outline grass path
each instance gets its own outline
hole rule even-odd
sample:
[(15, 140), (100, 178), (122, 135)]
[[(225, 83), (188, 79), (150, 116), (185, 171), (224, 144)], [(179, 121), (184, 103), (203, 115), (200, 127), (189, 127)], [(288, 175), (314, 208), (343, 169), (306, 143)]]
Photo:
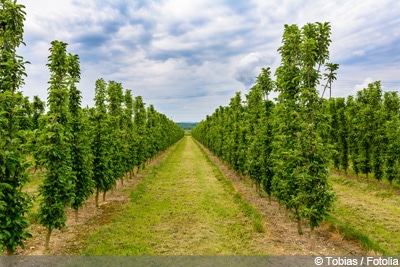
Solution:
[(393, 189), (381, 188), (378, 181), (357, 181), (334, 173), (331, 178), (335, 192), (339, 196), (333, 215), (339, 221), (341, 225), (345, 225), (344, 234), (357, 236), (365, 247), (389, 255), (399, 255), (400, 251), (400, 233), (399, 229), (400, 221), (400, 197)]
[[(378, 254), (398, 255), (400, 251), (400, 233), (397, 228), (400, 223), (400, 191), (375, 180), (358, 179), (350, 174), (347, 178), (335, 172), (330, 179), (338, 198), (332, 216), (316, 232), (317, 247), (311, 251), (308, 234), (298, 236), (296, 223), (289, 220), (274, 198), (270, 204), (252, 188), (250, 181), (237, 175), (205, 148), (201, 149), (191, 136), (187, 136), (158, 157), (135, 178), (125, 180), (124, 185), (107, 194), (106, 202), (100, 203), (100, 208), (95, 208), (93, 196), (87, 202), (88, 206), (80, 211), (80, 220), (75, 222), (72, 209), (67, 210), (68, 228), (61, 230), (55, 230), (51, 240), (51, 251), (44, 251), (44, 237), (46, 229), (35, 222), (30, 227), (33, 237), (25, 242), (25, 249), (19, 249), (19, 255), (151, 255), (252, 255), (256, 254), (279, 255), (337, 255)], [(38, 173), (25, 190), (35, 193), (42, 176)], [(360, 248), (360, 243), (365, 250)]]
[(269, 248), (265, 240), (265, 233), (262, 233), (262, 226), (255, 227), (254, 220), (258, 215), (248, 204), (243, 202), (235, 193), (231, 184), (222, 178), (218, 169), (209, 163), (205, 155), (191, 137), (185, 137), (162, 163), (154, 168), (152, 173), (145, 178), (131, 194), (132, 202), (127, 205), (111, 223), (104, 226), (89, 236), (86, 247), (81, 253), (91, 255), (237, 255), (267, 254)]

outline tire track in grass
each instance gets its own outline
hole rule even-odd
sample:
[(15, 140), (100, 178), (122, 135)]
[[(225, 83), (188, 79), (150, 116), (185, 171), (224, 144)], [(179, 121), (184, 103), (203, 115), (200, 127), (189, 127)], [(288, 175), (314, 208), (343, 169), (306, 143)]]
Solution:
[(225, 183), (220, 181), (215, 169), (210, 163), (191, 137), (185, 137), (162, 163), (154, 168), (153, 172), (142, 181), (136, 190), (132, 191), (132, 203), (128, 204), (120, 216), (114, 218), (112, 223), (105, 226), (90, 236), (84, 254), (91, 255), (244, 255), (267, 254), (269, 248), (265, 240), (265, 233), (255, 232), (252, 219), (244, 210), (231, 188)]

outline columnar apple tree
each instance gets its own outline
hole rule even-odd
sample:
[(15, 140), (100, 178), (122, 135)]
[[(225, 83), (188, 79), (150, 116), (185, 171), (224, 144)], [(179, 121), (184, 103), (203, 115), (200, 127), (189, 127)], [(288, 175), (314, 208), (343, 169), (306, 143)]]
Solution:
[(26, 216), (31, 204), (31, 199), (29, 195), (21, 190), (29, 179), (28, 172), (27, 150), (24, 143), (25, 137), (25, 133), (22, 121), (27, 115), (26, 102), (24, 97), (18, 90), (24, 82), (23, 76), (26, 76), (23, 58), (16, 53), (17, 48), (23, 43), (23, 27), (26, 14), (24, 10), (24, 6), (16, 3), (16, 1), (0, 0), (0, 112), (0, 251), (6, 250), (8, 254), (13, 254), (18, 245), (23, 247), (23, 241), (31, 236), (27, 229), (29, 225), (29, 221)]
[(69, 70), (68, 57), (66, 50), (67, 44), (60, 41), (53, 41), (51, 44), (49, 60), (48, 66), (51, 74), (48, 91), (48, 101), (49, 111), (46, 116), (46, 123), (40, 134), (39, 141), (38, 151), (37, 155), (39, 164), (44, 167), (45, 179), (39, 189), (42, 198), (40, 202), (39, 217), (40, 223), (45, 226), (48, 230), (46, 238), (46, 248), (48, 248), (51, 234), (53, 229), (60, 229), (65, 227), (66, 219), (65, 211), (66, 207), (70, 205), (74, 195), (74, 188), (76, 177), (72, 169), (71, 144), (73, 138), (71, 134), (70, 122), (68, 82), (70, 78)]
[(277, 82), (278, 100), (275, 111), (276, 125), (274, 136), (274, 148), (273, 153), (275, 158), (273, 183), (274, 189), (274, 194), (278, 199), (294, 216), (298, 223), (298, 232), (302, 232), (301, 226), (302, 219), (306, 219), (312, 231), (321, 223), (333, 206), (334, 194), (328, 182), (329, 170), (329, 152), (319, 133), (327, 130), (326, 116), (321, 109), (321, 104), (317, 89), (321, 76), (320, 70), (329, 57), (329, 49), (331, 29), (329, 23), (310, 23), (300, 28), (296, 25), (286, 25), (282, 39), (283, 45), (278, 49), (282, 58), (281, 63), (276, 72)]
[(93, 162), (93, 176), (95, 184), (95, 199), (96, 207), (100, 206), (98, 200), (100, 192), (104, 193), (111, 189), (114, 183), (112, 177), (113, 177), (111, 171), (112, 165), (110, 149), (110, 123), (108, 117), (106, 102), (106, 97), (107, 83), (101, 78), (96, 81), (95, 88), (95, 107), (91, 115), (92, 128), (92, 136), (93, 140), (92, 145), (92, 152), (94, 157)]
[(78, 221), (78, 211), (93, 192), (94, 186), (92, 164), (93, 159), (90, 145), (89, 126), (88, 116), (83, 111), (81, 107), (81, 93), (75, 85), (80, 79), (80, 72), (79, 59), (78, 55), (74, 55), (68, 54), (69, 78), (69, 105), (70, 119), (71, 139), (70, 143), (71, 147), (72, 172), (76, 179), (74, 187), (74, 197), (71, 205), (75, 210), (75, 220)]

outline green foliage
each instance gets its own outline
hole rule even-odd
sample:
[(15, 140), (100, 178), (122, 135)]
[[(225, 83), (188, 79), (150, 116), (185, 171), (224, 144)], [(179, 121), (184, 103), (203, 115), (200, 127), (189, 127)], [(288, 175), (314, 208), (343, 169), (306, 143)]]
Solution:
[[(192, 135), (242, 175), (248, 175), (255, 183), (258, 190), (260, 185), (269, 194), (273, 194), (300, 224), (305, 219), (313, 231), (329, 215), (336, 197), (328, 180), (330, 164), (346, 173), (351, 166), (356, 173), (373, 174), (374, 178), (379, 180), (385, 177), (391, 182), (399, 179), (400, 127), (400, 100), (396, 92), (382, 93), (380, 82), (375, 82), (357, 93), (356, 97), (338, 98), (331, 98), (332, 84), (336, 78), (337, 64), (326, 62), (329, 58), (330, 30), (329, 23), (310, 23), (300, 28), (295, 25), (286, 25), (282, 40), (283, 44), (278, 50), (282, 57), (281, 64), (276, 71), (276, 81), (271, 80), (269, 68), (263, 68), (255, 84), (246, 96), (246, 101), (242, 102), (240, 94), (236, 94), (227, 107), (219, 107), (213, 114), (209, 115), (192, 130)], [(326, 81), (322, 95), (329, 88), (330, 96), (328, 100), (318, 97), (317, 87), (321, 85), (322, 78)], [(275, 103), (267, 100), (270, 91), (280, 92)], [(321, 72), (325, 65), (325, 73)]]
[(147, 135), (146, 122), (147, 116), (146, 112), (145, 105), (141, 96), (136, 96), (134, 100), (133, 106), (134, 114), (134, 123), (135, 141), (136, 149), (135, 147), (136, 155), (136, 163), (139, 168), (144, 163), (146, 159), (147, 139)]
[[(275, 74), (276, 81), (271, 80), (270, 68), (263, 68), (257, 79), (257, 84), (251, 88), (244, 104), (238, 92), (227, 107), (221, 107), (203, 121), (192, 131), (192, 135), (228, 163), (235, 171), (249, 176), (256, 183), (257, 189), (261, 185), (269, 195), (273, 194), (294, 216), (298, 220), (306, 219), (312, 228), (318, 226), (331, 210), (335, 198), (328, 181), (330, 152), (321, 135), (328, 132), (327, 116), (321, 106), (322, 101), (318, 96), (316, 87), (320, 84), (321, 75), (320, 70), (325, 64), (330, 73), (327, 77), (330, 86), (335, 77), (336, 64), (325, 63), (329, 57), (330, 31), (329, 23), (310, 23), (299, 29), (297, 25), (285, 26), (283, 37), (283, 45), (278, 49), (283, 59)], [(276, 104), (267, 100), (269, 93), (274, 90), (279, 92)]]
[(225, 149), (227, 150), (227, 160), (232, 167), (235, 171), (240, 172), (243, 165), (242, 148), (245, 147), (244, 140), (242, 133), (243, 128), (241, 128), (242, 122), (241, 118), (242, 118), (244, 110), (243, 109), (241, 97), (240, 92), (236, 92), (235, 97), (231, 98), (228, 110), (227, 108), (228, 117), (227, 115), (229, 127), (230, 131), (227, 132), (227, 145)]
[(384, 96), (383, 107), (383, 127), (382, 132), (385, 133), (384, 139), (382, 144), (384, 153), (384, 158), (386, 167), (385, 169), (386, 177), (391, 184), (395, 180), (400, 180), (400, 157), (399, 159), (400, 151), (400, 119), (399, 115), (400, 107), (400, 99), (397, 92), (385, 92)]
[(76, 209), (80, 208), (93, 192), (94, 184), (92, 177), (93, 177), (93, 169), (92, 165), (93, 157), (91, 149), (91, 142), (89, 134), (89, 122), (88, 113), (83, 111), (81, 107), (81, 93), (74, 84), (80, 80), (80, 72), (79, 59), (78, 55), (70, 55), (68, 56), (69, 74), (69, 104), (71, 135), (71, 163), (73, 175), (77, 178), (74, 187), (74, 197), (70, 207)]
[(22, 92), (15, 93), (21, 95), (17, 97), (21, 100), (19, 100), (19, 104), (20, 108), (17, 113), (19, 124), (21, 130), (28, 131), (32, 129), (32, 113), (33, 111), (31, 107), (31, 104), (28, 97), (22, 95)]
[(124, 105), (125, 107), (123, 111), (124, 131), (123, 143), (124, 147), (124, 151), (125, 172), (133, 172), (133, 170), (136, 165), (136, 153), (134, 140), (134, 136), (133, 111), (133, 98), (131, 90), (126, 90), (124, 97)]
[(23, 85), (24, 81), (21, 76), (26, 76), (25, 69), (25, 63), (22, 57), (16, 54), (17, 49), (22, 43), (24, 46), (23, 37), (24, 28), (23, 29), (26, 12), (24, 10), (25, 6), (16, 3), (16, 1), (4, 0), (0, 0), (0, 43), (1, 47), (0, 52), (1, 65), (0, 72), (0, 83), (1, 85), (0, 92), (4, 92), (9, 91), (14, 92)]
[(198, 124), (198, 122), (177, 122), (177, 123), (183, 130), (187, 130), (189, 131), (194, 129)]
[[(270, 74), (269, 69), (264, 69), (263, 72), (259, 77), (263, 77), (264, 85), (256, 84), (246, 96), (246, 101), (242, 103), (240, 93), (236, 93), (235, 97), (231, 99), (229, 107), (219, 107), (212, 116), (207, 116), (206, 120), (199, 123), (197, 127), (193, 129), (192, 134), (195, 138), (201, 142), (217, 155), (226, 161), (234, 170), (242, 175), (248, 175), (255, 183), (258, 190), (262, 187), (270, 196), (271, 192), (272, 164), (270, 155), (271, 149), (271, 118), (270, 116), (274, 106), (273, 102), (263, 99), (269, 91), (273, 89), (273, 82), (264, 83), (270, 79)], [(268, 90), (267, 86), (272, 86)]]
[(124, 95), (122, 85), (112, 81), (107, 84), (100, 78), (96, 83), (96, 108), (82, 110), (81, 105), (81, 94), (75, 85), (80, 79), (79, 55), (66, 54), (67, 43), (59, 41), (52, 41), (47, 65), (51, 73), (48, 91), (48, 112), (45, 116), (45, 103), (36, 96), (32, 103), (17, 90), (24, 82), (23, 78), (26, 74), (23, 59), (16, 54), (16, 50), (23, 42), (23, 24), (25, 17), (24, 6), (8, 0), (0, 0), (0, 179), (0, 249), (12, 254), (18, 245), (23, 246), (23, 240), (31, 236), (27, 230), (30, 221), (25, 217), (32, 203), (31, 197), (21, 189), (29, 179), (28, 170), (29, 166), (28, 153), (33, 154), (36, 165), (43, 168), (45, 179), (39, 188), (40, 198), (38, 217), (39, 222), (48, 228), (46, 243), (47, 248), (52, 229), (62, 229), (66, 223), (65, 210), (68, 205), (78, 209), (92, 193), (95, 185), (97, 192), (110, 190), (117, 179), (121, 177), (135, 166), (141, 164), (183, 137), (184, 131), (164, 115), (159, 113), (151, 105), (147, 112), (141, 97), (137, 97), (134, 104), (130, 90)]
[(381, 157), (382, 151), (380, 147), (375, 145), (374, 144), (381, 135), (377, 136), (378, 132), (381, 128), (380, 112), (382, 105), (381, 98), (382, 100), (382, 90), (379, 82), (368, 84), (368, 88), (358, 91), (356, 101), (359, 107), (358, 111), (360, 115), (358, 119), (360, 127), (365, 130), (364, 131), (361, 138), (357, 140), (359, 148), (358, 155), (358, 161), (361, 172), (367, 175), (372, 172), (374, 172), (376, 178), (381, 180), (382, 174), (382, 170), (379, 166), (383, 162)]
[(106, 100), (106, 94), (107, 84), (103, 79), (99, 79), (96, 81), (95, 94), (95, 108), (92, 110), (90, 118), (91, 123), (92, 147), (92, 152), (94, 157), (93, 162), (93, 176), (95, 184), (97, 197), (99, 192), (99, 191), (106, 192), (113, 186), (111, 167), (110, 136), (110, 127), (105, 100)]
[(38, 151), (36, 154), (39, 165), (44, 167), (45, 179), (39, 189), (41, 197), (39, 212), (39, 222), (44, 226), (48, 228), (48, 236), (46, 240), (46, 247), (48, 247), (48, 243), (52, 229), (60, 229), (64, 227), (66, 222), (65, 209), (71, 203), (74, 198), (74, 188), (76, 177), (72, 169), (71, 144), (73, 137), (71, 133), (69, 102), (69, 80), (74, 78), (69, 71), (70, 66), (66, 52), (67, 44), (59, 41), (53, 41), (51, 46), (48, 66), (51, 74), (48, 92), (48, 99), (49, 111), (45, 118), (46, 123), (40, 132), (38, 143)]
[(29, 181), (29, 176), (28, 169), (30, 165), (27, 159), (27, 150), (24, 143), (25, 137), (25, 133), (20, 129), (18, 115), (24, 112), (24, 108), (20, 107), (22, 101), (22, 94), (14, 94), (7, 91), (0, 93), (0, 184), (0, 250), (7, 249), (8, 254), (12, 254), (18, 246), (24, 247), (23, 241), (31, 236), (27, 228), (29, 225), (27, 214), (31, 206), (32, 200), (30, 195), (21, 190), (24, 185)]
[(327, 127), (324, 113), (322, 112), (319, 98), (317, 94), (316, 86), (320, 83), (320, 68), (329, 57), (330, 27), (329, 23), (309, 23), (300, 29), (295, 25), (285, 27), (283, 38), (283, 45), (279, 48), (282, 58), (281, 65), (277, 71), (277, 90), (280, 94), (275, 112), (276, 122), (274, 147), (272, 152), (276, 161), (273, 180), (274, 194), (286, 208), (294, 213), (296, 220), (307, 219), (311, 228), (319, 226), (333, 206), (334, 195), (331, 187), (328, 183), (329, 151), (324, 144), (319, 132), (324, 132)]
[[(272, 87), (268, 88), (265, 84), (262, 87), (258, 82), (250, 91), (246, 98), (247, 99), (245, 127), (247, 127), (248, 134), (246, 136), (247, 142), (246, 161), (246, 172), (252, 180), (254, 180), (259, 191), (261, 185), (266, 193), (270, 196), (272, 193), (271, 182), (273, 175), (271, 155), (271, 143), (272, 139), (271, 132), (271, 111), (274, 105), (272, 101), (263, 101), (263, 95), (272, 90)], [(267, 80), (266, 75), (270, 76), (269, 70), (263, 69), (264, 81)], [(272, 82), (268, 82), (269, 86), (272, 86)]]
[(276, 87), (276, 85), (275, 81), (272, 80), (271, 75), (271, 71), (269, 67), (267, 68), (262, 68), (262, 70), (260, 74), (258, 75), (257, 80), (257, 85), (260, 89), (262, 93), (263, 96), (267, 99), (270, 92), (274, 91)]
[(32, 130), (39, 129), (39, 118), (44, 114), (45, 108), (45, 103), (36, 95), (35, 95), (32, 104), (31, 102), (32, 108)]
[(357, 175), (358, 175), (360, 171), (358, 153), (359, 155), (359, 148), (357, 140), (361, 140), (362, 132), (361, 126), (358, 122), (358, 105), (355, 101), (353, 96), (349, 96), (347, 99), (346, 106), (345, 115), (346, 113), (346, 119), (348, 123), (348, 127), (349, 131), (348, 135), (349, 145), (350, 159), (352, 163), (352, 168)]
[(363, 173), (368, 177), (368, 174), (372, 173), (375, 179), (380, 180), (385, 176), (391, 184), (393, 180), (398, 180), (399, 160), (398, 156), (400, 140), (399, 137), (399, 119), (400, 101), (397, 92), (385, 92), (383, 95), (380, 82), (376, 81), (368, 85), (368, 87), (358, 91), (356, 97), (348, 96), (345, 111), (345, 118), (348, 122), (347, 132), (348, 136), (348, 146), (352, 167), (356, 174)]
[(331, 158), (336, 169), (342, 169), (346, 174), (349, 167), (349, 123), (348, 118), (346, 115), (347, 106), (344, 98), (331, 98), (323, 103), (323, 112), (328, 115), (329, 121), (329, 127), (327, 133), (321, 133), (321, 135), (324, 139), (325, 142), (327, 142), (332, 146), (331, 151)]
[(0, 118), (0, 251), (6, 249), (8, 254), (13, 254), (18, 246), (24, 247), (23, 241), (31, 236), (27, 228), (29, 225), (29, 221), (26, 216), (32, 203), (31, 197), (26, 193), (22, 191), (22, 187), (28, 182), (29, 178), (28, 172), (29, 164), (27, 160), (26, 137), (27, 133), (23, 130), (29, 129), (30, 117), (29, 100), (16, 90), (24, 83), (23, 76), (26, 76), (23, 58), (15, 53), (17, 49), (23, 42), (23, 27), (25, 16), (24, 6), (18, 4), (14, 1), (0, 0), (0, 6)]
[(164, 115), (157, 112), (152, 105), (147, 110), (141, 96), (133, 98), (130, 90), (123, 91), (122, 85), (113, 81), (107, 83), (102, 79), (96, 80), (95, 99), (95, 108), (90, 110), (89, 115), (89, 119), (91, 122), (91, 129), (93, 161), (93, 175), (96, 191), (96, 202), (98, 205), (98, 196), (99, 192), (106, 192), (114, 186), (117, 179), (122, 179), (127, 172), (133, 173), (134, 167), (142, 168), (144, 164), (149, 158), (153, 157), (160, 151), (164, 150), (184, 136), (184, 131)]
[(331, 98), (332, 84), (333, 81), (337, 79), (336, 78), (337, 73), (334, 72), (339, 68), (339, 64), (330, 63), (326, 63), (326, 71), (328, 71), (328, 73), (324, 73), (324, 76), (327, 82), (324, 88), (324, 90), (321, 97), (321, 99), (324, 95), (326, 89), (329, 85), (330, 94), (329, 92), (329, 98)]
[(124, 156), (123, 141), (123, 132), (124, 130), (122, 118), (123, 114), (122, 105), (124, 98), (122, 85), (113, 81), (109, 81), (107, 89), (107, 93), (109, 121), (110, 129), (110, 137), (109, 141), (110, 149), (111, 171), (110, 169), (111, 177), (110, 183), (114, 185), (116, 181), (123, 176), (124, 172), (126, 169), (122, 160)]

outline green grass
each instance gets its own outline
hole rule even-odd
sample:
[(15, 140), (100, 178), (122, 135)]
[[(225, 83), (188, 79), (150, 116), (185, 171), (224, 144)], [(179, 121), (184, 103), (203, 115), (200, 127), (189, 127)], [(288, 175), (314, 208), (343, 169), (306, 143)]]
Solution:
[[(212, 166), (214, 174), (219, 181), (225, 185), (225, 189), (234, 195), (234, 201), (238, 204), (242, 211), (247, 216), (252, 219), (253, 227), (255, 231), (261, 233), (265, 232), (264, 226), (264, 222), (262, 216), (254, 207), (244, 200), (242, 199), (241, 195), (235, 192), (232, 182), (224, 177), (220, 170), (212, 160), (207, 155), (204, 150), (200, 150), (206, 159), (208, 163)], [(196, 143), (199, 147), (200, 148), (199, 144)]]
[(366, 235), (361, 230), (357, 230), (354, 226), (344, 222), (340, 220), (336, 217), (331, 216), (326, 219), (326, 223), (329, 225), (329, 230), (333, 232), (338, 232), (342, 235), (345, 240), (350, 240), (359, 242), (361, 247), (367, 251), (373, 251), (377, 253), (386, 254), (390, 254), (377, 243), (373, 241)]
[(232, 184), (224, 178), (217, 167), (211, 163), (202, 151), (194, 142), (191, 137), (185, 137), (162, 163), (152, 169), (151, 173), (140, 182), (136, 190), (132, 191), (131, 196), (132, 200), (112, 222), (89, 236), (87, 240), (87, 246), (82, 253), (88, 255), (246, 255), (265, 254), (266, 248), (260, 245), (263, 236), (263, 223), (262, 218), (253, 207), (244, 201), (234, 190)]
[(346, 239), (357, 240), (364, 249), (387, 255), (396, 255), (400, 254), (400, 231), (398, 231), (400, 223), (400, 196), (391, 189), (383, 188), (374, 183), (367, 181), (359, 181), (338, 175), (333, 175), (331, 178), (334, 190), (338, 196), (338, 200), (334, 211), (331, 216), (327, 221), (331, 229), (337, 229)]
[(36, 223), (38, 222), (38, 218), (39, 202), (41, 198), (41, 196), (39, 196), (39, 188), (40, 184), (42, 184), (44, 177), (43, 178), (44, 173), (41, 171), (36, 171), (31, 170), (30, 173), (30, 178), (29, 182), (24, 185), (23, 190), (24, 192), (28, 192), (33, 198), (33, 204), (28, 214), (28, 218), (31, 224)]

